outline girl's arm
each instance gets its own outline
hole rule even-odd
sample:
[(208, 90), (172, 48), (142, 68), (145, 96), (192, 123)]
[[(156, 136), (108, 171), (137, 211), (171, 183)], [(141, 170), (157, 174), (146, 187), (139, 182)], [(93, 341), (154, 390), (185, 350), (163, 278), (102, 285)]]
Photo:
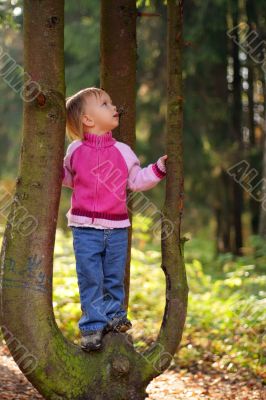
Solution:
[(65, 186), (73, 189), (73, 177), (70, 163), (70, 159), (72, 154), (77, 147), (81, 144), (81, 140), (74, 140), (74, 141), (70, 143), (67, 149), (66, 154), (63, 161), (62, 172), (62, 186)]
[(68, 187), (73, 188), (73, 178), (71, 173), (66, 166), (63, 166), (62, 169), (62, 186), (64, 186)]
[(148, 190), (152, 188), (166, 176), (166, 168), (164, 160), (167, 156), (160, 157), (155, 163), (150, 163), (147, 167), (141, 168), (140, 161), (136, 155), (129, 146), (130, 151), (131, 165), (129, 172), (127, 187), (128, 188), (135, 192), (138, 191), (143, 191)]

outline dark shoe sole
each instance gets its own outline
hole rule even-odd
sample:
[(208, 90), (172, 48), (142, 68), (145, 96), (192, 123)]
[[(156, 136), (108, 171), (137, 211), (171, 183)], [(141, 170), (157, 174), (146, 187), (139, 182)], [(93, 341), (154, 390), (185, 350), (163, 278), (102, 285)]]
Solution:
[(132, 324), (131, 323), (129, 324), (121, 324), (119, 327), (119, 323), (117, 327), (111, 327), (107, 325), (104, 329), (104, 333), (107, 333), (111, 331), (115, 332), (119, 332), (123, 333), (132, 328)]
[(88, 352), (101, 349), (102, 348), (102, 344), (99, 344), (99, 345), (91, 347), (89, 345), (88, 347), (84, 346), (80, 346), (82, 350)]
[(119, 326), (116, 328), (113, 329), (123, 333), (132, 328), (132, 327), (131, 323), (130, 325), (128, 324), (124, 324), (120, 326)]
[(103, 331), (101, 330), (97, 330), (93, 331), (89, 331), (87, 335), (82, 335), (82, 338), (80, 344), (81, 349), (88, 352), (100, 349), (102, 346)]

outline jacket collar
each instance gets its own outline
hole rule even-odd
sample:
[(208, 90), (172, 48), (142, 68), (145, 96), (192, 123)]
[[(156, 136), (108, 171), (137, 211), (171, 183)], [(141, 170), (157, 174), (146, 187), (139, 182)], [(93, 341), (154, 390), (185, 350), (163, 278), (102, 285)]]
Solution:
[(85, 132), (84, 135), (83, 143), (86, 145), (93, 147), (107, 147), (113, 145), (116, 141), (116, 139), (112, 137), (112, 132), (111, 130), (106, 132), (105, 133), (100, 135), (93, 133), (89, 132)]

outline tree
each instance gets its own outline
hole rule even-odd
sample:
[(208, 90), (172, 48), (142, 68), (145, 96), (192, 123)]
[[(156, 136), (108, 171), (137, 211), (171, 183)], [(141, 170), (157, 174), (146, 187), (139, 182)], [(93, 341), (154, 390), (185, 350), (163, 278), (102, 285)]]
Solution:
[[(261, 160), (261, 155), (260, 144), (256, 143), (255, 130), (255, 110), (257, 105), (254, 100), (254, 88), (259, 72), (257, 67), (254, 62), (254, 59), (248, 54), (246, 63), (248, 68), (248, 113), (249, 143), (249, 152), (248, 157), (250, 165), (251, 165), (257, 169), (257, 165), (255, 164), (260, 164)], [(250, 215), (251, 227), (251, 232), (254, 234), (258, 234), (260, 208), (260, 204), (253, 196), (249, 196), (249, 205), (251, 216)], [(248, 31), (249, 33), (256, 30), (257, 22), (258, 21), (257, 14), (256, 4), (251, 0), (246, 0), (245, 8), (247, 23)], [(252, 45), (255, 47), (255, 44)]]
[[(22, 371), (44, 397), (51, 400), (122, 399), (142, 400), (146, 397), (145, 389), (149, 382), (168, 367), (182, 337), (186, 314), (188, 289), (183, 255), (185, 238), (180, 238), (181, 219), (183, 210), (182, 111), (183, 104), (182, 89), (182, 2), (177, 3), (173, 0), (168, 1), (168, 100), (167, 137), (168, 170), (162, 225), (162, 266), (166, 279), (166, 301), (163, 321), (156, 341), (142, 354), (135, 350), (130, 335), (111, 332), (105, 335), (101, 352), (86, 353), (63, 336), (55, 321), (52, 304), (53, 255), (56, 225), (60, 197), (65, 127), (65, 94), (63, 40), (64, 18), (64, 0), (47, 0), (40, 2), (25, 0), (24, 17), (24, 65), (33, 80), (28, 83), (24, 105), (24, 119), (19, 174), (4, 234), (1, 252), (1, 283), (0, 287), (1, 325), (2, 332), (11, 353)], [(30, 353), (35, 368), (29, 368), (29, 363), (20, 363), (21, 353), (26, 351)]]
[[(240, 154), (235, 154), (235, 158), (234, 162), (237, 163), (243, 152), (242, 127), (242, 107), (241, 96), (242, 92), (241, 83), (239, 49), (239, 41), (238, 32), (236, 29), (235, 36), (235, 40), (231, 44), (231, 48), (233, 63), (233, 89), (231, 95), (231, 115), (230, 115), (232, 126), (231, 132), (232, 136), (232, 140)], [(243, 243), (242, 234), (242, 221), (243, 199), (243, 192), (242, 188), (237, 181), (233, 180), (232, 185), (232, 205), (231, 216), (233, 237), (232, 248), (234, 254), (241, 255)], [(232, 18), (233, 28), (239, 25), (239, 4), (231, 0), (229, 3)]]
[[(103, 0), (101, 2), (101, 24), (100, 47), (100, 77), (100, 85), (110, 94), (120, 113), (120, 117), (119, 126), (115, 129), (114, 134), (117, 140), (122, 141), (134, 149), (136, 140), (135, 132), (136, 118), (136, 51), (136, 23), (137, 13), (135, 0), (112, 0), (107, 2)], [(130, 276), (131, 243), (132, 233), (132, 224), (129, 229), (128, 246), (128, 254), (125, 275), (125, 308), (128, 307), (129, 296)], [(132, 222), (132, 213), (133, 201), (132, 197), (128, 197), (127, 203), (128, 207), (130, 221)]]

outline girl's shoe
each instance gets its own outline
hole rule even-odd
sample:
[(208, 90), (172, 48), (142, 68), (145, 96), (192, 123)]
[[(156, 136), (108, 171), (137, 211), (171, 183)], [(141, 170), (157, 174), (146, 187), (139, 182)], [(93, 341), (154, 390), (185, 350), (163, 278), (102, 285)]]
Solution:
[(104, 329), (105, 333), (110, 332), (108, 331), (125, 332), (132, 328), (132, 324), (130, 320), (125, 316), (121, 316), (123, 317), (114, 317), (110, 320), (108, 322), (105, 328)]
[(102, 338), (104, 333), (104, 329), (100, 329), (98, 330), (92, 330), (85, 334), (87, 335), (82, 335), (80, 343), (81, 347), (83, 350), (88, 352), (92, 350), (96, 350), (102, 347)]

